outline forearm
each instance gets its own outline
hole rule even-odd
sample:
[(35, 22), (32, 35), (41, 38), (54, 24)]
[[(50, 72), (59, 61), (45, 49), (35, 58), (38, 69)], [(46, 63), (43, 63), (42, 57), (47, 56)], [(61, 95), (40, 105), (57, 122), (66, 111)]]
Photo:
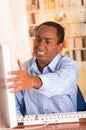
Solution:
[(41, 81), (40, 77), (36, 76), (33, 76), (33, 81), (34, 85), (33, 85), (35, 89), (39, 89), (42, 85), (42, 79)]

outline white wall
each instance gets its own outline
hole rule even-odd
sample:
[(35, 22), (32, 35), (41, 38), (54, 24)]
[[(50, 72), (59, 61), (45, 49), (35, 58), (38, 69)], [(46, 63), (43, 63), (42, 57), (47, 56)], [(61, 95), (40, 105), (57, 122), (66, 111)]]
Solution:
[(21, 59), (19, 60), (24, 61), (30, 57), (29, 48), (29, 40), (27, 26), (27, 18), (25, 4), (25, 0), (0, 0), (0, 43), (7, 43), (9, 45), (11, 57), (12, 68), (17, 68), (17, 62), (16, 64), (17, 59)]

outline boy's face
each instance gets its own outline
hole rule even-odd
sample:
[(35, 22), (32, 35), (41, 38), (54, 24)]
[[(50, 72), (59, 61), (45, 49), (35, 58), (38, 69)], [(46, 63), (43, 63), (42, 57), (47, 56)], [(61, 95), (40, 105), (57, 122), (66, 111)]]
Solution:
[(58, 53), (59, 52), (62, 50), (62, 43), (58, 44), (58, 38), (56, 34), (57, 31), (56, 28), (52, 27), (53, 26), (42, 25), (38, 30), (36, 34), (36, 35), (33, 48), (34, 53), (38, 62), (38, 64), (45, 66), (51, 62), (52, 60)]

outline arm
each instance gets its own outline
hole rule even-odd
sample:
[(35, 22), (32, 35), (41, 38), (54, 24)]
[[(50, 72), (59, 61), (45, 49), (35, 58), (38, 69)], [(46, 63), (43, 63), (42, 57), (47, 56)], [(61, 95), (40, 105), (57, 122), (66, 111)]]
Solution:
[(42, 82), (40, 78), (41, 77), (31, 75), (29, 74), (21, 62), (18, 60), (18, 64), (20, 69), (19, 71), (11, 71), (7, 74), (14, 75), (15, 77), (7, 79), (5, 79), (6, 84), (8, 82), (14, 82), (14, 84), (10, 85), (6, 85), (6, 88), (11, 89), (9, 88), (13, 88), (11, 90), (11, 92), (15, 93), (21, 91), (21, 90), (25, 90), (33, 87), (34, 85), (34, 88), (38, 89), (39, 88), (42, 86)]
[(56, 70), (52, 73), (50, 73), (39, 75), (40, 79), (41, 78), (43, 86), (42, 84), (41, 88), (38, 91), (43, 94), (49, 97), (56, 95), (70, 95), (71, 92), (75, 92), (77, 88), (77, 82), (79, 71), (79, 69), (75, 62), (71, 60), (66, 60), (65, 62), (65, 59), (63, 64), (63, 60), (62, 62), (59, 69)]
[[(19, 92), (21, 90), (25, 90), (33, 87), (34, 85), (34, 88), (38, 89), (39, 93), (43, 93), (42, 94), (47, 96), (49, 97), (59, 94), (57, 95), (69, 94), (70, 92), (75, 90), (75, 86), (77, 85), (77, 79), (79, 71), (79, 70), (76, 64), (75, 63), (75, 62), (67, 60), (66, 61), (64, 60), (61, 64), (58, 70), (57, 68), (54, 72), (50, 73), (43, 74), (36, 76), (30, 75), (26, 70), (23, 65), (20, 61), (18, 62), (20, 69), (20, 71), (11, 71), (10, 74), (15, 75), (17, 76), (15, 78), (7, 79), (6, 82), (15, 82), (17, 83), (6, 87), (9, 88), (16, 88), (11, 90), (13, 91), (11, 92)], [(73, 87), (70, 87), (71, 86)]]

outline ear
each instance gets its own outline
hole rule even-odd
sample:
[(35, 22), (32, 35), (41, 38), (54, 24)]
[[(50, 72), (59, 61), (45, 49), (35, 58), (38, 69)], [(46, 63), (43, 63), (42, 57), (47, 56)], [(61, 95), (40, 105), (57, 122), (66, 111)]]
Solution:
[(64, 46), (64, 42), (63, 42), (59, 44), (58, 47), (58, 52), (61, 52)]

